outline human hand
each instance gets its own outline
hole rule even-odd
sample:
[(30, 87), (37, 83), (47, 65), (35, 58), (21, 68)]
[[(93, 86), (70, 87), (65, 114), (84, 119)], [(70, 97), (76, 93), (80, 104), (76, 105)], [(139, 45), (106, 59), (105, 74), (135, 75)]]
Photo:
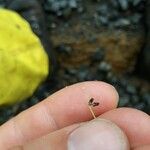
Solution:
[[(150, 150), (150, 117), (146, 114), (140, 111), (134, 109), (126, 108), (116, 108), (118, 101), (118, 95), (116, 91), (113, 87), (108, 84), (101, 82), (84, 82), (67, 87), (57, 92), (49, 97), (45, 100), (40, 103), (21, 113), (0, 127), (0, 150), (5, 150), (9, 149), (14, 150), (22, 150), (20, 149), (29, 150), (81, 150), (126, 150), (130, 149), (139, 150)], [(92, 116), (88, 108), (88, 102), (90, 98), (94, 98), (100, 105), (94, 108), (95, 115), (100, 116), (90, 122)]]

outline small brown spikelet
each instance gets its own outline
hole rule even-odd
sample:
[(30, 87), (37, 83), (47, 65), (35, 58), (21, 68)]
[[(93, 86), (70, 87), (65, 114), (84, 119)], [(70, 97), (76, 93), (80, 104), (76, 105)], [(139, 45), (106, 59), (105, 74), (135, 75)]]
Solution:
[(92, 108), (93, 107), (95, 107), (99, 105), (99, 102), (94, 102), (94, 98), (91, 98), (88, 103), (88, 106), (93, 117), (95, 120), (96, 117)]

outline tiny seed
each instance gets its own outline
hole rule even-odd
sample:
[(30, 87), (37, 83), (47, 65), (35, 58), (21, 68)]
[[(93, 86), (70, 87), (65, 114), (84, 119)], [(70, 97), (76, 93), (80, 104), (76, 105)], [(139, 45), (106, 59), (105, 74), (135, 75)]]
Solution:
[(94, 98), (91, 98), (88, 103), (89, 109), (94, 119), (96, 118), (95, 114), (92, 108), (93, 107), (95, 107), (99, 105), (99, 102), (94, 102)]

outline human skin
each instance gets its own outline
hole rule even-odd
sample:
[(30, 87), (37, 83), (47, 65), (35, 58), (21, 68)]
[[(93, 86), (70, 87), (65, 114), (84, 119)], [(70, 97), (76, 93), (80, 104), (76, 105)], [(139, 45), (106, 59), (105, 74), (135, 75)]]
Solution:
[[(118, 103), (118, 95), (115, 89), (110, 85), (103, 82), (93, 81), (95, 82), (85, 82), (76, 84), (65, 88), (55, 93), (40, 103), (21, 113), (0, 127), (0, 149), (6, 150), (9, 149), (16, 150), (21, 149), (34, 150), (43, 149), (62, 150), (66, 150), (68, 146), (68, 138), (74, 131), (78, 131), (83, 128), (87, 126), (87, 124), (97, 124), (92, 122), (98, 122), (97, 131), (102, 132), (101, 125), (106, 123), (110, 124), (118, 130), (122, 132), (123, 137), (127, 137), (128, 142), (124, 143), (126, 144), (126, 149), (130, 149), (141, 150), (150, 150), (150, 116), (141, 111), (129, 108), (116, 108)], [(89, 121), (93, 119), (87, 105), (90, 98), (94, 98), (94, 99), (101, 104), (93, 109), (97, 118), (95, 121)], [(122, 140), (126, 141), (126, 138)], [(108, 146), (106, 143), (106, 148)]]

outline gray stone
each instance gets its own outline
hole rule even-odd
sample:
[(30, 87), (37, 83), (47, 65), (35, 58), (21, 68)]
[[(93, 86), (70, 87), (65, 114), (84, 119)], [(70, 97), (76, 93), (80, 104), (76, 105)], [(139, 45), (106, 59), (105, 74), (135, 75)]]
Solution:
[(129, 6), (128, 5), (128, 0), (118, 0), (118, 2), (123, 10), (127, 10)]

